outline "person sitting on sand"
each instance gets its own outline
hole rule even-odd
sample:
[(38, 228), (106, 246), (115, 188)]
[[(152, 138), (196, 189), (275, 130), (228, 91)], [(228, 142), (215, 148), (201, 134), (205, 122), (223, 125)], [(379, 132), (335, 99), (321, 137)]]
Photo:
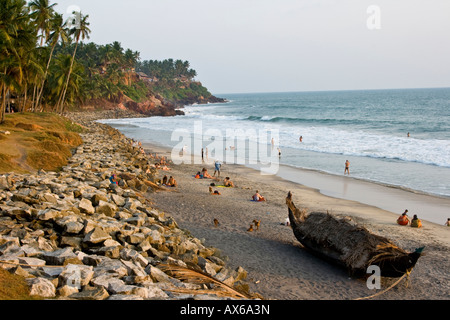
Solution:
[(202, 174), (199, 172), (201, 171), (197, 172), (196, 176), (195, 174), (195, 179), (199, 179), (203, 178)]
[(167, 186), (172, 187), (177, 187), (177, 183), (175, 179), (171, 176), (170, 177), (167, 183)]
[(448, 218), (446, 223), (445, 224), (446, 226), (450, 226), (450, 218)]
[(412, 220), (411, 221), (411, 227), (420, 228), (422, 227), (422, 224), (420, 219), (418, 219), (417, 215), (414, 215)]
[(162, 180), (162, 185), (167, 185), (168, 178), (167, 175), (164, 175), (164, 176)]
[(213, 177), (208, 173), (206, 168), (203, 168), (202, 171), (203, 178), (208, 178), (213, 179)]
[(255, 201), (266, 201), (266, 199), (262, 196), (260, 195), (258, 190), (256, 190), (256, 193), (252, 196), (252, 200)]
[(400, 225), (408, 225), (410, 223), (409, 219), (407, 215), (408, 210), (404, 210), (406, 211), (397, 219), (397, 223)]
[(220, 192), (219, 192), (216, 190), (213, 191), (212, 187), (210, 185), (209, 189), (209, 193), (212, 195), (221, 195)]
[(111, 184), (117, 184), (117, 182), (116, 175), (114, 174), (112, 174), (109, 179)]
[(225, 187), (234, 187), (234, 183), (231, 181), (229, 177), (227, 177), (225, 178), (223, 183)]

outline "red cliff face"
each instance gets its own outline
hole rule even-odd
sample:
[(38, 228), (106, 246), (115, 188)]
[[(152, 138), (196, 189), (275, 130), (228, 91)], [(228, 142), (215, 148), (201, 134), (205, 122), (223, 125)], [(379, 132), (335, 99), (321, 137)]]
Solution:
[(159, 100), (154, 98), (142, 102), (138, 103), (134, 101), (129, 101), (124, 104), (127, 109), (143, 114), (150, 116), (173, 116), (179, 114), (185, 114), (179, 110), (175, 110), (175, 105), (171, 104), (163, 103)]
[(145, 115), (150, 116), (165, 116), (184, 115), (184, 112), (180, 110), (176, 110), (176, 105), (167, 101), (160, 97), (150, 96), (145, 101), (141, 102), (136, 102), (126, 96), (122, 95), (118, 102), (113, 102), (103, 99), (97, 99), (91, 101), (80, 107), (85, 110), (96, 109), (113, 110), (117, 109), (124, 110), (128, 110)]

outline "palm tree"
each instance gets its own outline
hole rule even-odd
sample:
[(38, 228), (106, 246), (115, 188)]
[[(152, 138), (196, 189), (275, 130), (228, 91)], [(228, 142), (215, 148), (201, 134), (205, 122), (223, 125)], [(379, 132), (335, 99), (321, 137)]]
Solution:
[(102, 78), (99, 84), (99, 85), (101, 92), (101, 96), (109, 100), (116, 100), (120, 92), (120, 91), (117, 85), (107, 79), (103, 78)]
[(130, 49), (127, 49), (124, 54), (124, 63), (126, 67), (127, 71), (127, 76), (128, 80), (127, 82), (129, 86), (131, 83), (131, 77), (133, 69), (136, 65), (139, 59), (139, 52), (135, 52)]
[(23, 47), (18, 49), (20, 54), (20, 64), (23, 76), (20, 82), (19, 81), (20, 87), (18, 90), (18, 97), (22, 96), (23, 98), (20, 104), (18, 103), (17, 105), (19, 109), (18, 111), (25, 111), (27, 104), (27, 100), (28, 89), (29, 85), (34, 85), (33, 98), (33, 103), (35, 99), (37, 92), (36, 93), (38, 79), (44, 74), (43, 67), (42, 55), (39, 54), (40, 48), (33, 47), (31, 51), (28, 47)]
[(61, 53), (56, 55), (54, 61), (51, 66), (48, 80), (49, 84), (48, 89), (46, 92), (54, 104), (54, 112), (58, 111), (57, 108), (62, 97), (62, 93), (67, 79), (71, 63), (71, 55)]
[(27, 11), (25, 0), (2, 0), (0, 3), (0, 92), (2, 96), (0, 107), (0, 123), (3, 123), (6, 109), (6, 97), (11, 95), (11, 89), (19, 91), (23, 80), (23, 61), (21, 54), (31, 51), (35, 44), (35, 35), (32, 28), (30, 28), (30, 18)]
[(76, 41), (75, 46), (73, 53), (71, 64), (65, 87), (62, 93), (62, 96), (58, 105), (57, 104), (57, 109), (61, 113), (63, 112), (64, 106), (65, 97), (73, 66), (78, 45), (80, 38), (83, 40), (86, 38), (89, 38), (89, 33), (92, 31), (87, 27), (91, 24), (87, 20), (89, 15), (83, 16), (80, 11), (79, 16), (80, 21), (78, 25), (73, 29), (69, 32), (74, 35)]
[(44, 42), (44, 37), (46, 40), (49, 38), (51, 26), (51, 20), (54, 14), (54, 10), (53, 8), (56, 4), (49, 5), (49, 0), (35, 0), (30, 2), (29, 6), (31, 10), (35, 10), (31, 14), (32, 19), (35, 21), (37, 28), (41, 33), (41, 42), (40, 46), (42, 47)]
[(51, 45), (50, 53), (45, 72), (40, 86), (40, 90), (37, 96), (35, 104), (35, 108), (38, 109), (40, 105), (40, 102), (44, 88), (44, 85), (48, 75), (48, 72), (54, 51), (54, 50), (60, 39), (63, 44), (68, 42), (68, 31), (66, 27), (66, 23), (64, 22), (62, 14), (55, 13), (51, 20), (51, 25), (50, 29), (51, 33), (49, 34), (48, 41)]
[(123, 73), (120, 67), (117, 63), (113, 63), (109, 65), (109, 66), (105, 76), (106, 76), (107, 80), (115, 85), (121, 84), (123, 76)]
[[(51, 21), (55, 12), (53, 8), (56, 4), (56, 3), (50, 5), (48, 0), (34, 0), (29, 3), (29, 7), (32, 11), (30, 16), (33, 20), (35, 24), (37, 29), (36, 31), (40, 38), (40, 47), (43, 47), (44, 41), (47, 42), (50, 35), (51, 25)], [(33, 104), (32, 108), (34, 112), (37, 108), (37, 96), (40, 91), (38, 85), (40, 81), (35, 78), (34, 93), (35, 91)], [(42, 81), (46, 81), (43, 78)]]
[(123, 62), (123, 49), (120, 42), (116, 41), (115, 40), (112, 44), (113, 56), (114, 62), (120, 64)]
[(81, 92), (82, 87), (84, 83), (84, 79), (85, 71), (84, 67), (77, 61), (75, 61), (72, 68), (71, 74), (68, 85), (66, 89), (67, 94), (66, 95), (66, 100), (70, 105), (77, 101), (81, 103), (86, 94)]

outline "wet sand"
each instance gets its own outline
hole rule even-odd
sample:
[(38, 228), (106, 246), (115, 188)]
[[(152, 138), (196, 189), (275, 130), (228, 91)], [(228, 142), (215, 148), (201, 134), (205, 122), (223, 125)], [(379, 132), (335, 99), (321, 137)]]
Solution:
[[(212, 187), (222, 193), (218, 196), (210, 195), (208, 191), (211, 179), (194, 179), (194, 174), (205, 166), (211, 174), (215, 171), (212, 163), (174, 165), (169, 172), (160, 170), (158, 174), (159, 179), (165, 174), (174, 176), (179, 186), (168, 192), (156, 192), (149, 197), (159, 209), (174, 217), (181, 227), (188, 230), (196, 237), (205, 239), (206, 244), (220, 249), (223, 255), (228, 257), (230, 266), (243, 266), (248, 272), (252, 291), (258, 292), (267, 299), (300, 300), (349, 300), (369, 296), (378, 292), (367, 288), (365, 279), (350, 278), (345, 270), (320, 259), (304, 249), (294, 236), (290, 227), (283, 225), (287, 217), (286, 196), (288, 191), (292, 191), (295, 204), (307, 208), (311, 211), (328, 211), (333, 214), (345, 214), (375, 233), (389, 238), (408, 252), (425, 245), (425, 254), (420, 258), (409, 279), (387, 292), (372, 299), (429, 300), (450, 299), (450, 283), (448, 279), (450, 267), (450, 228), (429, 221), (423, 221), (423, 229), (399, 226), (394, 222), (399, 214), (360, 202), (323, 195), (319, 190), (272, 175), (261, 175), (259, 171), (240, 165), (222, 165), (221, 179), (228, 175), (235, 184), (235, 188)], [(370, 198), (372, 194), (376, 201), (387, 201), (388, 197), (397, 197), (390, 187), (379, 186), (381, 195), (370, 189), (350, 188), (349, 183), (360, 182), (347, 178), (347, 192), (361, 192)], [(170, 157), (170, 150), (146, 143), (146, 150), (156, 152)], [(250, 200), (256, 189), (267, 198), (267, 202), (255, 203)], [(246, 231), (254, 219), (261, 220), (260, 230), (250, 232)], [(430, 206), (445, 200), (437, 197), (427, 197)], [(386, 288), (397, 279), (382, 279), (382, 289)], [(328, 183), (339, 183), (339, 176)], [(220, 224), (216, 227), (212, 219), (217, 219)], [(285, 178), (292, 178), (288, 171)]]

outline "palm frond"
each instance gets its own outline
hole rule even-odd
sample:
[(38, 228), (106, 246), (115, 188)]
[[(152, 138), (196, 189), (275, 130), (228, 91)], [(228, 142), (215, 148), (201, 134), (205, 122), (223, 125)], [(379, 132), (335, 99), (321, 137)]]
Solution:
[[(161, 264), (157, 266), (164, 271), (170, 273), (170, 275), (178, 279), (187, 281), (191, 283), (200, 284), (214, 284), (218, 286), (221, 290), (211, 290), (207, 292), (212, 293), (222, 296), (227, 296), (237, 298), (252, 299), (249, 295), (240, 292), (226, 284), (203, 272), (180, 266), (171, 264)], [(197, 293), (207, 293), (203, 290), (201, 290)], [(191, 294), (195, 291), (190, 291)]]

